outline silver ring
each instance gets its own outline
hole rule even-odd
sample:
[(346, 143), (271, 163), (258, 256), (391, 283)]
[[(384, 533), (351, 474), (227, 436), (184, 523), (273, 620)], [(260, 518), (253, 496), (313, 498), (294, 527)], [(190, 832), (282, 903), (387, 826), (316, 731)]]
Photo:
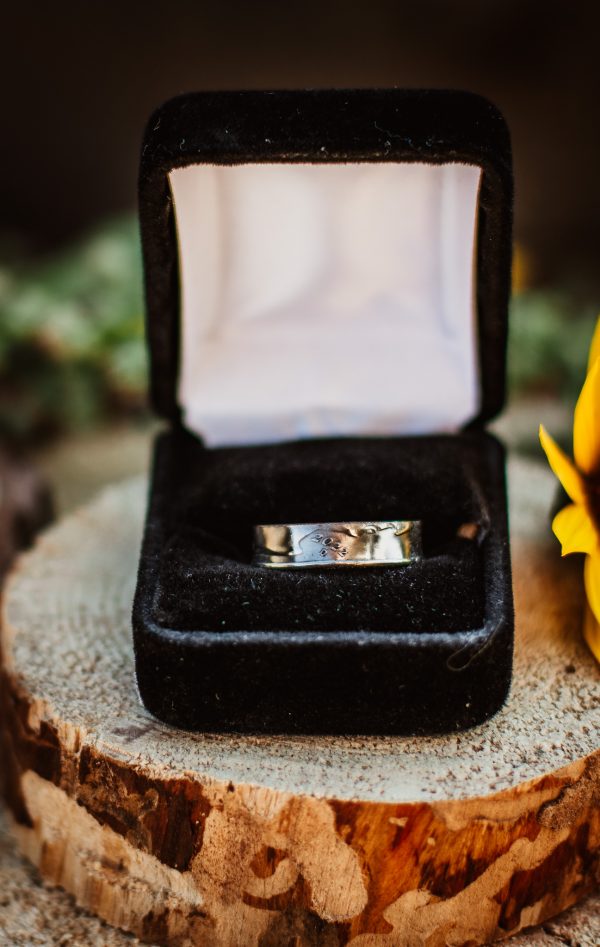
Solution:
[(422, 558), (421, 521), (366, 521), (301, 524), (283, 524), (259, 525), (254, 528), (254, 541), (253, 564), (270, 568), (299, 568), (341, 566), (379, 566), (404, 565)]

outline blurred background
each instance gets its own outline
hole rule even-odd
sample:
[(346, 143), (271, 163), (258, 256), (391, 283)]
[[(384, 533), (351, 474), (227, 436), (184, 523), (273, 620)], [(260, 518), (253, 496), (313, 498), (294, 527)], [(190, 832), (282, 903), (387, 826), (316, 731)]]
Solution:
[(192, 89), (327, 86), (425, 86), (466, 88), (491, 97), (505, 113), (512, 131), (516, 179), (516, 262), (509, 365), (511, 402), (521, 407), (504, 432), (524, 449), (535, 451), (538, 414), (567, 437), (570, 410), (583, 379), (587, 349), (600, 304), (600, 174), (599, 73), (596, 62), (600, 8), (594, 4), (513, 0), (424, 0), (413, 4), (372, 0), (368, 4), (306, 0), (302, 3), (246, 2), (75, 2), (11, 4), (3, 10), (3, 54), (0, 61), (2, 168), (0, 183), (0, 435), (14, 443), (48, 444), (67, 434), (105, 430), (107, 424), (145, 420), (146, 364), (136, 212), (136, 180), (140, 140), (147, 115), (163, 99)]

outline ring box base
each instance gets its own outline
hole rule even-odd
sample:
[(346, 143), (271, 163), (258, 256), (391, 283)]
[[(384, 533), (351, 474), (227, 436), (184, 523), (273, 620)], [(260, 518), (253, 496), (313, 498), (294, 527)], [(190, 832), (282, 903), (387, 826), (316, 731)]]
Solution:
[[(513, 619), (504, 476), (504, 451), (497, 440), (482, 432), (424, 438), (334, 439), (244, 448), (210, 449), (181, 429), (160, 435), (156, 447), (150, 504), (134, 611), (134, 630), (138, 686), (146, 707), (158, 718), (187, 729), (242, 732), (428, 734), (468, 727), (485, 720), (503, 704), (510, 682)], [(376, 504), (377, 518), (385, 519), (400, 501), (415, 519), (427, 508), (437, 527), (424, 533), (425, 559), (397, 569), (269, 570), (250, 564), (252, 523), (261, 520), (285, 521), (314, 508), (335, 519), (350, 504), (357, 519)], [(343, 462), (351, 473), (334, 491), (327, 473), (329, 465)], [(476, 520), (480, 537), (468, 540), (456, 535), (458, 526)], [(446, 483), (440, 491), (439, 468), (445, 469)]]

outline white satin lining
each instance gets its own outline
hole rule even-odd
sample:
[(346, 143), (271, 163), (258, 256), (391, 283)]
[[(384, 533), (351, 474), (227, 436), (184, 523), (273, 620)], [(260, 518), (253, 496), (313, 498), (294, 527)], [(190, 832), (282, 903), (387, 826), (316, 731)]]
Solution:
[(459, 428), (477, 413), (479, 403), (473, 275), (480, 168), (455, 163), (442, 165), (371, 163), (314, 165), (282, 164), (229, 166), (195, 165), (170, 172), (180, 252), (182, 342), (178, 394), (186, 426), (205, 438), (210, 445), (264, 442), (329, 435), (427, 433)]

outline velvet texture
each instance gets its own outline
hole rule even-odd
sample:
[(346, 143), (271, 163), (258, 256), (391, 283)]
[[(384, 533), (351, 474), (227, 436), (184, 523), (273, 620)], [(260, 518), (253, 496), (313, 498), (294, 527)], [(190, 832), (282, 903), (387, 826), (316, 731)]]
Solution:
[[(149, 711), (169, 724), (207, 731), (425, 734), (463, 728), (483, 721), (501, 706), (510, 685), (513, 623), (503, 450), (481, 427), (502, 405), (510, 258), (512, 183), (508, 135), (501, 116), (490, 103), (469, 94), (389, 90), (258, 93), (210, 93), (186, 96), (167, 104), (151, 119), (144, 143), (140, 175), (140, 211), (144, 257), (153, 401), (157, 412), (171, 419), (171, 431), (158, 439), (133, 618), (137, 678), (140, 694)], [(313, 440), (274, 445), (210, 450), (180, 426), (176, 399), (179, 334), (178, 250), (166, 174), (173, 168), (194, 162), (307, 161), (464, 161), (482, 166), (477, 252), (477, 301), (482, 411), (468, 432), (447, 436)], [(252, 524), (263, 522), (312, 522), (337, 519), (423, 519), (425, 559), (401, 568), (284, 571), (255, 568), (250, 561)], [(478, 526), (476, 539), (461, 538), (456, 532), (465, 522)]]
[[(483, 557), (491, 517), (483, 490), (485, 457), (477, 449), (479, 440), (467, 437), (432, 438), (311, 440), (253, 448), (205, 449), (194, 437), (166, 438), (157, 458), (156, 489), (162, 496), (163, 542), (155, 601), (159, 624), (186, 630), (284, 630), (347, 631), (350, 614), (353, 626), (363, 631), (456, 631), (481, 627), (484, 613)], [(387, 519), (423, 519), (424, 559), (404, 567), (387, 569), (269, 570), (251, 565), (252, 528), (255, 523)], [(480, 533), (477, 542), (456, 536), (463, 523), (477, 524)]]
[[(427, 733), (468, 726), (486, 718), (503, 702), (511, 676), (512, 608), (503, 470), (503, 450), (495, 439), (477, 432), (445, 437), (305, 441), (270, 446), (208, 450), (194, 437), (178, 429), (159, 438), (134, 614), (135, 646), (139, 689), (148, 708), (162, 720), (192, 729), (241, 731)], [(251, 528), (254, 523), (341, 518), (348, 509), (355, 518), (423, 517), (425, 559), (402, 568), (294, 571), (267, 570), (251, 565)], [(478, 536), (471, 540), (456, 535), (464, 523), (477, 524)]]

